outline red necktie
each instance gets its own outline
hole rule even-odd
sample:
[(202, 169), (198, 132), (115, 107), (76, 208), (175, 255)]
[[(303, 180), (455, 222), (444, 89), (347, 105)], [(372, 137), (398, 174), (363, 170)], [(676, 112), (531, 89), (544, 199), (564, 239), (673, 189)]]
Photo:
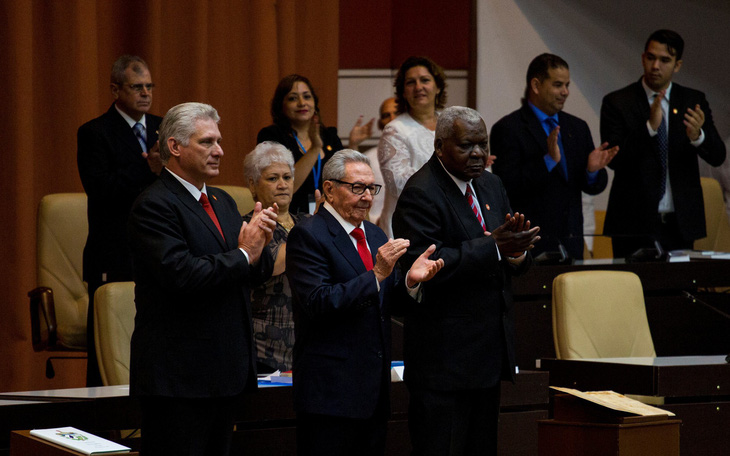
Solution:
[(481, 215), (477, 207), (470, 184), (467, 184), (466, 194), (468, 202), (479, 222), (484, 231), (486, 231), (486, 227), (484, 223)]
[(357, 241), (357, 249), (360, 256), (366, 268), (369, 272), (373, 267), (372, 257), (371, 253), (368, 248), (364, 232), (361, 228), (356, 228), (350, 233)]
[(225, 237), (222, 230), (216, 215), (214, 211), (206, 194), (201, 192), (201, 196), (199, 201), (219, 231), (225, 241)]

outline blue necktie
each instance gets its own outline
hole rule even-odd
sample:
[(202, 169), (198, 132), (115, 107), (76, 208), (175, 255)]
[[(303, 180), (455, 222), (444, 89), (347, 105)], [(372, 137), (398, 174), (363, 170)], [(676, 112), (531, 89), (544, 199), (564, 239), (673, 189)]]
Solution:
[(662, 167), (662, 175), (660, 185), (660, 193), (663, 197), (666, 191), (667, 166), (668, 152), (668, 135), (666, 123), (663, 116), (657, 131), (657, 138), (660, 162)]
[(147, 152), (147, 148), (146, 141), (147, 140), (146, 135), (144, 128), (141, 123), (137, 122), (133, 127), (134, 132), (141, 147), (143, 152)]
[[(567, 182), (568, 171), (567, 173), (567, 161), (565, 156), (564, 149), (562, 141), (562, 133), (559, 133), (558, 140), (558, 144), (561, 155), (561, 159), (558, 164), (559, 170)], [(554, 130), (558, 125), (558, 121), (553, 117), (546, 117), (545, 122), (548, 126), (549, 130), (548, 134)]]

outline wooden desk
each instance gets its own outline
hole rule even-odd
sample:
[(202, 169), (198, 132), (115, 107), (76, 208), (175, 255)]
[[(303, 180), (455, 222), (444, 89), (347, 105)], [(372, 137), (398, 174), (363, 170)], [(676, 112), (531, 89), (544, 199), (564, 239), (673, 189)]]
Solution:
[(656, 351), (659, 356), (716, 355), (730, 353), (730, 321), (686, 297), (683, 292), (687, 291), (726, 313), (730, 313), (730, 293), (703, 293), (704, 288), (730, 286), (730, 260), (701, 261), (681, 263), (626, 263), (620, 260), (593, 260), (577, 262), (573, 265), (534, 266), (523, 276), (515, 277), (513, 281), (516, 327), (516, 357), (518, 365), (523, 369), (534, 369), (536, 359), (555, 357), (552, 329), (552, 283), (555, 277), (561, 273), (586, 270), (621, 270), (633, 272), (639, 276), (644, 290), (647, 315)]
[[(10, 456), (77, 456), (84, 454), (30, 435), (30, 430), (22, 430), (20, 431), (12, 431), (11, 436), (11, 451)], [(113, 453), (105, 453), (111, 456), (115, 455), (132, 456), (139, 456), (139, 452), (134, 451), (129, 452)]]
[(659, 407), (675, 413), (678, 419), (682, 420), (680, 445), (682, 455), (726, 455), (730, 445), (730, 367), (723, 356), (710, 356), (641, 358), (619, 358), (568, 360), (544, 359), (540, 362), (541, 368), (550, 372), (550, 383), (554, 386), (563, 386), (588, 391), (609, 389), (623, 394), (633, 394), (664, 397), (666, 403)]
[[(109, 439), (109, 431), (139, 428), (140, 413), (137, 401), (129, 397), (128, 386), (120, 386), (6, 393), (0, 394), (0, 456), (8, 455), (10, 431), (58, 426), (73, 426)], [(254, 393), (245, 395), (237, 412), (232, 454), (255, 454), (259, 456), (283, 456), (295, 454), (295, 418), (291, 387), (261, 387)], [(548, 372), (532, 371), (518, 374), (516, 384), (502, 382), (502, 412), (500, 416), (500, 455), (531, 456), (537, 454), (537, 420), (549, 418)], [(403, 382), (392, 383), (391, 401), (392, 414), (388, 424), (387, 454), (400, 456), (411, 452), (407, 425), (408, 411), (408, 392)], [(133, 440), (120, 443), (138, 450), (138, 443)]]

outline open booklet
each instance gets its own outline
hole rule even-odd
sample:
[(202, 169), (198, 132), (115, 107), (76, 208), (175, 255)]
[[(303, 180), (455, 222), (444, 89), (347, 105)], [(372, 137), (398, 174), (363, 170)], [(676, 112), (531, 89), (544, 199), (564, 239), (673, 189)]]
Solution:
[(551, 386), (552, 389), (563, 392), (610, 409), (639, 416), (649, 416), (660, 415), (675, 416), (674, 413), (648, 405), (615, 392), (611, 391), (600, 391), (582, 392), (578, 390), (567, 388)]
[(116, 443), (72, 427), (58, 427), (60, 428), (36, 429), (30, 431), (31, 436), (37, 437), (84, 454), (91, 455), (117, 453), (127, 453), (132, 449)]

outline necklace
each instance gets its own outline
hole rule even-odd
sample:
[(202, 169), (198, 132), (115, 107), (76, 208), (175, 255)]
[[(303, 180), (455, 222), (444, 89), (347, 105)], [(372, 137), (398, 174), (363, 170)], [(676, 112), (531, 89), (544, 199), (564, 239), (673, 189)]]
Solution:
[(294, 227), (295, 223), (292, 217), (290, 216), (289, 216), (287, 221), (281, 220), (279, 222), (280, 225), (288, 232)]

